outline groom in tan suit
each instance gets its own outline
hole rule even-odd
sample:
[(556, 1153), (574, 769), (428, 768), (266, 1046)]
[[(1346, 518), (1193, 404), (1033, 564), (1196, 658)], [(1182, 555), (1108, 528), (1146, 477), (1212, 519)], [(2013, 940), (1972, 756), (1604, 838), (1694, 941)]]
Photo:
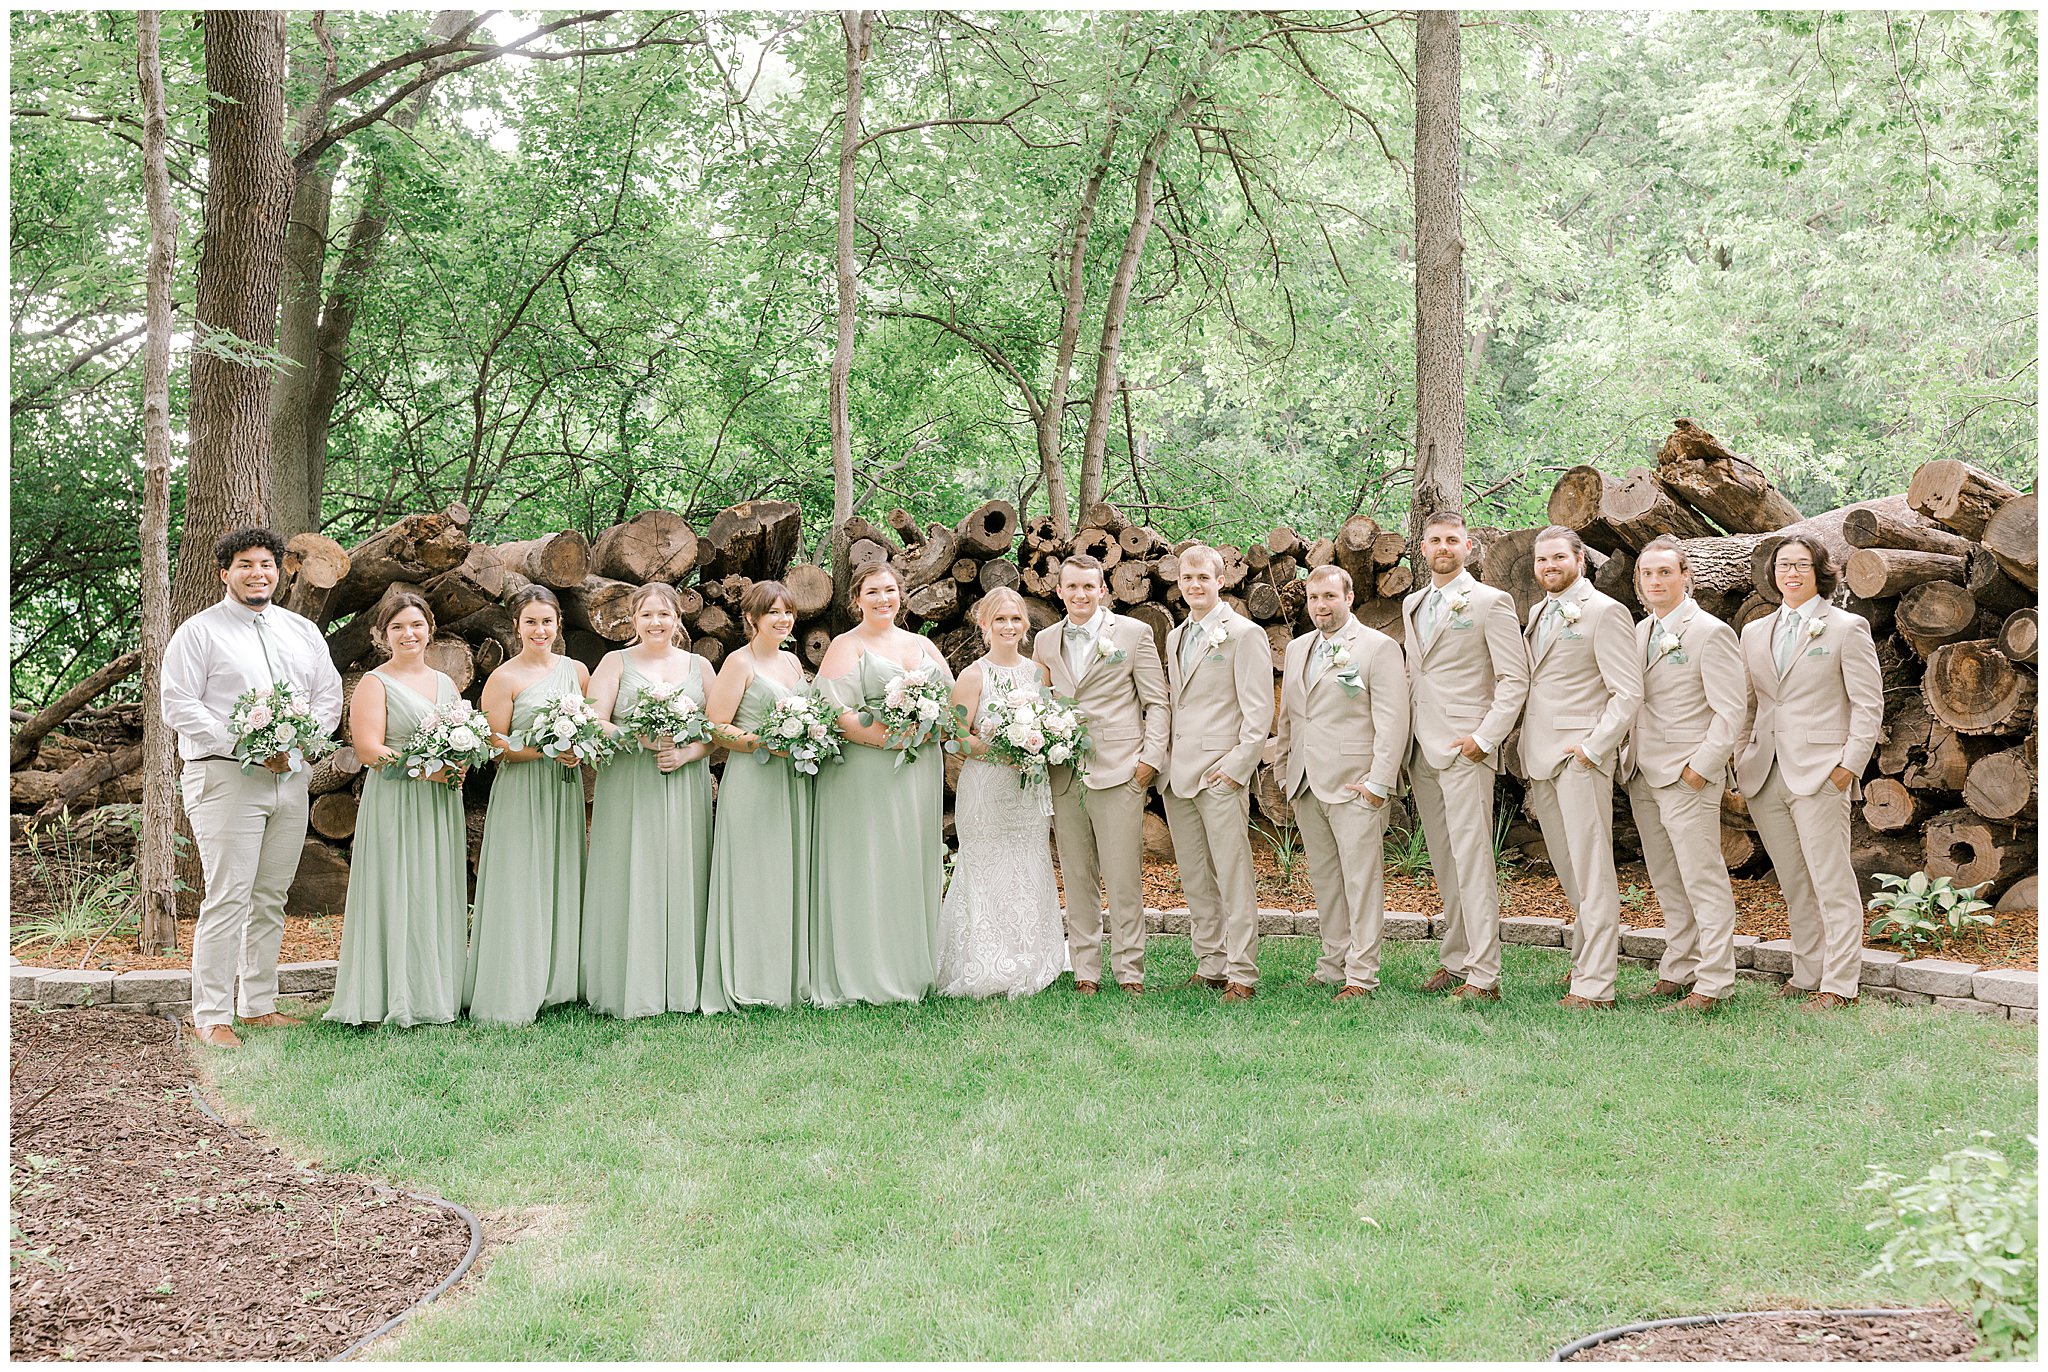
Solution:
[(1644, 701), (1622, 752), (1621, 768), (1652, 884), (1664, 913), (1668, 939), (1655, 986), (1638, 999), (1665, 999), (1667, 1010), (1712, 1012), (1732, 991), (1735, 969), (1733, 942), (1735, 907), (1731, 884), (1720, 848), (1720, 807), (1732, 751), (1745, 723), (1746, 685), (1735, 632), (1691, 599), (1689, 558), (1677, 540), (1666, 534), (1651, 541), (1636, 557), (1637, 590), (1649, 615), (1635, 630), (1637, 658), (1644, 664)]
[(1399, 646), (1388, 636), (1359, 622), (1352, 614), (1353, 582), (1347, 571), (1333, 564), (1318, 568), (1308, 577), (1306, 606), (1316, 630), (1292, 640), (1285, 654), (1275, 760), (1308, 856), (1323, 944), (1314, 979), (1340, 987), (1335, 999), (1367, 998), (1377, 987), (1384, 900), (1384, 836), (1409, 732), (1408, 686)]
[(1144, 936), (1142, 873), (1142, 827), (1147, 794), (1166, 759), (1169, 715), (1166, 677), (1152, 630), (1141, 621), (1109, 611), (1101, 564), (1093, 557), (1075, 554), (1061, 563), (1059, 590), (1068, 618), (1036, 635), (1031, 656), (1047, 670), (1057, 692), (1073, 697), (1088, 723), (1093, 753), (1082, 776), (1066, 765), (1051, 770), (1054, 816), (1065, 899), (1066, 935), (1076, 993), (1095, 995), (1101, 978), (1104, 919), (1097, 899), (1098, 881), (1107, 894), (1112, 973), (1127, 995), (1142, 995)]
[(1226, 1001), (1250, 1000), (1257, 982), (1257, 906), (1248, 833), (1249, 783), (1273, 724), (1272, 651), (1264, 630), (1220, 601), (1221, 556), (1205, 545), (1194, 545), (1179, 555), (1179, 586), (1188, 609), (1187, 619), (1168, 634), (1167, 650), (1171, 721), (1164, 799), (1182, 885), (1189, 902), (1192, 942), (1199, 965), (1189, 984), (1225, 989)]
[(1540, 531), (1533, 549), (1534, 572), (1547, 594), (1531, 611), (1526, 628), (1530, 667), (1528, 702), (1522, 721), (1520, 751), (1529, 807), (1537, 816), (1555, 871), (1576, 914), (1571, 933), (1573, 964), (1569, 993), (1560, 1002), (1567, 1009), (1614, 1008), (1614, 986), (1618, 962), (1620, 901), (1612, 854), (1613, 778), (1617, 752), (1642, 702), (1643, 676), (1632, 619), (1619, 603), (1594, 588), (1584, 574), (1584, 546), (1578, 534), (1559, 525)]
[(1787, 901), (1794, 970), (1780, 995), (1809, 994), (1805, 1008), (1825, 1010), (1857, 1002), (1864, 914), (1850, 856), (1850, 823), (1856, 783), (1876, 748), (1882, 724), (1883, 682), (1869, 624), (1861, 617), (1827, 603), (1837, 578), (1828, 553), (1819, 540), (1794, 535), (1774, 551), (1773, 576), (1784, 600), (1778, 612), (1748, 624), (1740, 641), (1749, 685), (1749, 723), (1737, 763), (1738, 781)]
[(1431, 584), (1410, 594), (1403, 602), (1404, 643), (1411, 693), (1412, 741), (1407, 766), (1447, 924), (1440, 951), (1442, 965), (1422, 988), (1471, 1000), (1497, 1000), (1500, 959), (1498, 882), (1492, 843), (1494, 786), (1502, 745), (1522, 708), (1528, 691), (1527, 663), (1511, 595), (1474, 579), (1464, 566), (1472, 548), (1462, 516), (1451, 510), (1431, 515), (1423, 528), (1422, 552), (1431, 572)]

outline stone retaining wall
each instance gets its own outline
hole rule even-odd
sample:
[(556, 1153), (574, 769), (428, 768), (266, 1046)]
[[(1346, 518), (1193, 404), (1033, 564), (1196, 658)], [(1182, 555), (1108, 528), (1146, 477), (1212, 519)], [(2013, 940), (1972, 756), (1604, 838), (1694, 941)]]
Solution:
[[(2038, 979), (2034, 971), (1983, 968), (1975, 964), (1939, 958), (1906, 959), (1899, 953), (1865, 948), (1862, 955), (1860, 994), (1870, 999), (1971, 1013), (2031, 1024), (2036, 1023)], [(91, 1007), (190, 1015), (190, 974), (184, 969), (113, 972), (44, 969), (16, 964), (11, 969), (10, 1002), (52, 1008)], [(1791, 943), (1786, 939), (1760, 941), (1750, 935), (1735, 936), (1738, 979), (1783, 983), (1791, 970)], [(1553, 917), (1507, 916), (1500, 921), (1503, 943), (1563, 949), (1569, 925)], [(279, 988), (282, 995), (321, 996), (333, 992), (338, 962), (327, 960), (279, 965)], [(1621, 962), (1655, 969), (1666, 946), (1666, 929), (1624, 929), (1621, 939)], [(1383, 937), (1398, 941), (1422, 941), (1441, 937), (1443, 917), (1390, 911), (1384, 916)], [(1318, 936), (1316, 913), (1261, 908), (1257, 929), (1261, 936)], [(1190, 931), (1188, 910), (1146, 910), (1148, 933), (1184, 934)]]

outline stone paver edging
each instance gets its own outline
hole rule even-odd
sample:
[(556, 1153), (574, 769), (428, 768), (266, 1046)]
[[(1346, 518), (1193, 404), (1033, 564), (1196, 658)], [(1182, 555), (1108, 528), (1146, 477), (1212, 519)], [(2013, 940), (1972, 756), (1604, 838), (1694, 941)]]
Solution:
[[(1859, 994), (1875, 1001), (1919, 1005), (2031, 1024), (2037, 1023), (2038, 974), (2020, 969), (1992, 968), (1941, 958), (1907, 959), (1893, 951), (1864, 949)], [(87, 1006), (119, 1010), (190, 1015), (190, 975), (187, 969), (143, 970), (123, 973), (35, 968), (17, 963), (10, 968), (10, 1002), (56, 1009)], [(1790, 941), (1735, 937), (1738, 977), (1782, 984), (1791, 970)], [(1503, 943), (1562, 949), (1568, 945), (1567, 925), (1559, 919), (1537, 916), (1507, 916), (1500, 921)], [(317, 996), (333, 992), (338, 962), (326, 960), (279, 965), (279, 991), (284, 995)], [(1442, 936), (1442, 917), (1389, 911), (1383, 919), (1383, 938), (1396, 941), (1424, 941)], [(1315, 937), (1319, 932), (1315, 911), (1259, 910), (1260, 936)], [(1635, 965), (1655, 967), (1668, 939), (1665, 928), (1623, 930), (1622, 961)], [(1189, 911), (1146, 909), (1147, 933), (1186, 934), (1189, 928)]]

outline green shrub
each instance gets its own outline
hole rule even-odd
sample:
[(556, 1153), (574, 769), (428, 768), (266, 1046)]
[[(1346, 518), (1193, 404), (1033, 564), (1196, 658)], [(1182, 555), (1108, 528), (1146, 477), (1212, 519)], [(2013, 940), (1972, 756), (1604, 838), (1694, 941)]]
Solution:
[[(1866, 1226), (1870, 1231), (1893, 1230), (1876, 1265), (1865, 1276), (1918, 1274), (1955, 1307), (1967, 1310), (1977, 1324), (1984, 1354), (2012, 1359), (2032, 1358), (2037, 1340), (2038, 1302), (2038, 1258), (2037, 1254), (2038, 1168), (2016, 1169), (2000, 1151), (1981, 1143), (1950, 1151), (1921, 1179), (1913, 1182), (1874, 1164), (1871, 1177), (1858, 1189), (1886, 1192), (1893, 1211)], [(1980, 1130), (1978, 1140), (1996, 1137)]]
[(1874, 879), (1882, 889), (1869, 900), (1869, 909), (1879, 914), (1869, 927), (1870, 936), (1885, 938), (1911, 954), (1926, 949), (1936, 950), (1973, 929), (1993, 925), (1993, 917), (1980, 912), (1990, 909), (1989, 902), (1974, 898), (1983, 885), (1957, 889), (1947, 877), (1930, 879), (1924, 871), (1905, 877), (1881, 873)]

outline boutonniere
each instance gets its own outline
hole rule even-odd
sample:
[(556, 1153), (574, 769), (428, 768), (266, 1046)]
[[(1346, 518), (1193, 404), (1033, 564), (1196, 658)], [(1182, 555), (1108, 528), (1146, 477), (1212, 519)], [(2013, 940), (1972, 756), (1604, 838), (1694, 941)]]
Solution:
[(1328, 669), (1332, 671), (1333, 677), (1349, 696), (1355, 696), (1362, 688), (1359, 667), (1353, 662), (1351, 652), (1346, 645), (1333, 641), (1328, 641), (1319, 646), (1318, 651)]
[(1231, 635), (1228, 624), (1219, 623), (1208, 638), (1208, 647), (1205, 653), (1205, 660), (1222, 658), (1221, 649), (1230, 641)]
[(1124, 661), (1126, 657), (1125, 651), (1118, 648), (1105, 634), (1097, 638), (1095, 645), (1095, 655), (1098, 661), (1112, 665)]
[(1469, 606), (1469, 599), (1463, 591), (1454, 591), (1447, 596), (1445, 602), (1452, 615), (1463, 615)]
[(1682, 650), (1682, 644), (1678, 635), (1667, 630), (1660, 634), (1655, 645), (1658, 660), (1668, 657), (1673, 663), (1683, 664), (1690, 660)]
[(1559, 608), (1561, 617), (1567, 625), (1576, 625), (1582, 617), (1582, 609), (1577, 603), (1569, 602), (1562, 602)]
[(1808, 640), (1814, 640), (1820, 638), (1826, 631), (1826, 622), (1817, 617), (1806, 620), (1805, 631)]

